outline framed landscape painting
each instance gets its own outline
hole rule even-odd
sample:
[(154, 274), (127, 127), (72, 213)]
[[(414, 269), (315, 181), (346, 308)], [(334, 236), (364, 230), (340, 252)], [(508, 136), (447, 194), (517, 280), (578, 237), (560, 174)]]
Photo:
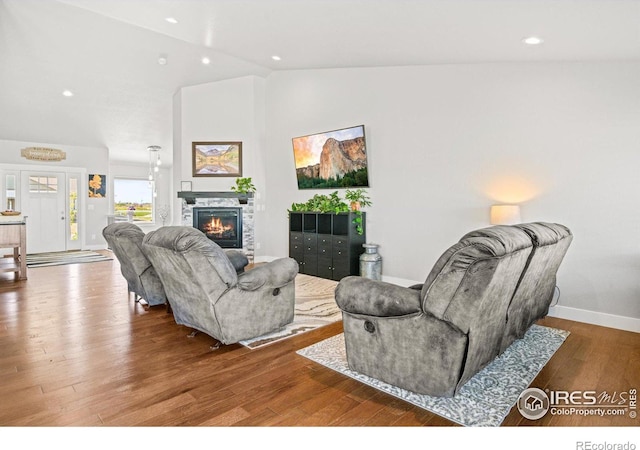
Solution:
[(242, 177), (242, 142), (192, 142), (192, 165), (194, 177)]
[(299, 189), (309, 189), (363, 187), (369, 187), (367, 158), (364, 125), (298, 137), (292, 139), (296, 172), (297, 183)]

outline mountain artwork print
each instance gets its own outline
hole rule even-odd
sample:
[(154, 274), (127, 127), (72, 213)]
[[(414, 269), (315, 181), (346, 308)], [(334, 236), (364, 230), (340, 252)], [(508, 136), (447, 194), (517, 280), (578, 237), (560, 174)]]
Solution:
[(292, 138), (298, 187), (300, 189), (309, 189), (363, 187), (369, 187), (366, 145), (363, 125), (328, 132)]
[(192, 164), (194, 177), (242, 177), (242, 142), (192, 142)]

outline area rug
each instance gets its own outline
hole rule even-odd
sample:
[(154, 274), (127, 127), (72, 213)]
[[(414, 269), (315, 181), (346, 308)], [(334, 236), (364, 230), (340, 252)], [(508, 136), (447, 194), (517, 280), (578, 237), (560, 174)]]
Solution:
[(57, 252), (30, 254), (27, 254), (26, 259), (26, 264), (28, 268), (33, 268), (51, 266), (82, 263), (86, 263), (112, 260), (112, 258), (93, 251), (70, 251), (66, 252)]
[(452, 398), (435, 397), (414, 393), (385, 383), (349, 369), (346, 358), (344, 334), (340, 334), (298, 351), (297, 353), (318, 363), (389, 394), (464, 426), (487, 427), (500, 425), (513, 407), (522, 391), (527, 388), (569, 335), (569, 331), (534, 325), (523, 338), (515, 342), (499, 357), (477, 374), (461, 388), (459, 394)]
[(241, 341), (242, 345), (254, 349), (324, 326), (342, 319), (342, 314), (335, 301), (334, 292), (338, 282), (330, 280), (299, 273), (295, 280), (295, 309), (293, 322), (282, 329), (253, 339)]

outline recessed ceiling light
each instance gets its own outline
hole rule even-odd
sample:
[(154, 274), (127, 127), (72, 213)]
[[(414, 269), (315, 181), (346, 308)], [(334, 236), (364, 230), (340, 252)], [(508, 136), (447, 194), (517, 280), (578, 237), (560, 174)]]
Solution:
[(173, 24), (177, 24), (178, 22), (178, 20), (172, 17), (169, 17), (165, 18), (165, 22), (166, 21), (169, 23)]
[(272, 58), (275, 61), (280, 61), (281, 59), (282, 58), (276, 55), (273, 55)]
[(71, 97), (75, 94), (69, 90), (64, 90), (62, 93), (63, 96), (67, 97)]
[(206, 57), (203, 57), (201, 60), (202, 63), (206, 65), (210, 64), (211, 61), (210, 58)]
[(158, 59), (158, 64), (162, 65), (166, 65), (168, 61), (167, 56), (165, 55), (160, 55)]
[(523, 41), (525, 44), (530, 45), (538, 45), (544, 42), (542, 38), (535, 36), (529, 36), (531, 37), (524, 38)]

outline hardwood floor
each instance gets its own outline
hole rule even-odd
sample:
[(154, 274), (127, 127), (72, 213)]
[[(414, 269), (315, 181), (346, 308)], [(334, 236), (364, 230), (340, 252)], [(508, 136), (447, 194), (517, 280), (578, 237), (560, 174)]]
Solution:
[[(112, 261), (29, 269), (27, 281), (14, 281), (8, 273), (0, 281), (0, 425), (7, 427), (44, 426), (260, 426), (368, 426), (456, 426), (447, 420), (378, 391), (297, 355), (295, 351), (341, 332), (341, 322), (256, 350), (250, 350), (238, 344), (210, 351), (213, 339), (202, 333), (188, 339), (190, 329), (177, 325), (163, 307), (144, 308), (129, 296), (116, 259)], [(571, 335), (530, 386), (543, 389), (560, 390), (592, 390), (618, 393), (640, 388), (640, 334), (547, 317), (541, 324), (569, 330)], [(514, 407), (504, 422), (505, 426), (639, 426), (640, 420), (627, 417), (561, 416), (548, 414), (538, 421), (525, 420)]]

